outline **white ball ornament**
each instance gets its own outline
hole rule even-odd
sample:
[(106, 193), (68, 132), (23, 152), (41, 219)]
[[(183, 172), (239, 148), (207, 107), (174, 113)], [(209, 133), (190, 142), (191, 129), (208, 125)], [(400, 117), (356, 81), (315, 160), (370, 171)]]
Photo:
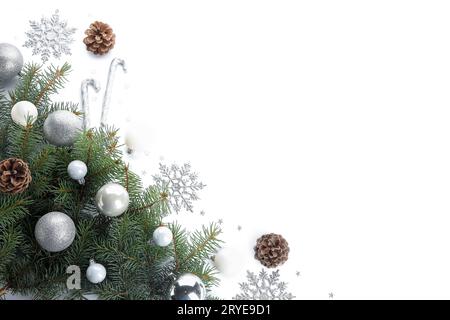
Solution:
[(41, 217), (36, 224), (35, 229), (35, 237), (41, 248), (49, 252), (59, 252), (68, 248), (74, 240), (76, 235), (76, 228), (74, 223), (69, 216), (61, 212), (50, 212)]
[(88, 171), (88, 169), (85, 163), (79, 160), (75, 160), (71, 162), (70, 162), (67, 169), (69, 176), (73, 179), (77, 181), (81, 184), (85, 184), (85, 179), (84, 179)]
[(103, 215), (110, 217), (115, 217), (119, 216), (125, 212), (128, 208), (129, 204), (129, 195), (127, 191), (124, 187), (119, 184), (115, 183), (108, 183), (100, 188), (97, 193), (95, 199), (97, 207)]
[(164, 226), (159, 226), (153, 233), (153, 240), (156, 245), (161, 247), (165, 247), (171, 244), (173, 240), (173, 236), (172, 232), (168, 227)]
[(131, 154), (136, 152), (137, 151), (139, 152), (143, 150), (145, 142), (148, 139), (144, 139), (141, 133), (134, 127), (130, 128), (126, 131), (124, 141), (125, 139), (125, 144), (127, 148), (127, 153)]
[(11, 117), (12, 119), (15, 123), (24, 127), (27, 125), (27, 121), (31, 121), (30, 122), (32, 125), (36, 120), (38, 116), (38, 112), (36, 106), (32, 103), (28, 101), (20, 101), (15, 104), (11, 110)]
[(101, 264), (97, 263), (93, 260), (90, 260), (90, 264), (86, 272), (86, 276), (89, 282), (96, 284), (103, 282), (105, 280), (107, 273), (106, 268)]
[(229, 276), (230, 277), (236, 275), (240, 271), (241, 267), (240, 263), (236, 263), (236, 261), (242, 261), (243, 258), (241, 253), (234, 249), (228, 248), (227, 247), (219, 250), (216, 254), (213, 259), (214, 264), (219, 271), (225, 276)]

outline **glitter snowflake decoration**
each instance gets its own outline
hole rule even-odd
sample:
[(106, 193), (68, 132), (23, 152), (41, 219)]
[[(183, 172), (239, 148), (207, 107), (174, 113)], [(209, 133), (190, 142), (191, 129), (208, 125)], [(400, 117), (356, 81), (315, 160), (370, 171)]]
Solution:
[(40, 21), (30, 21), (31, 30), (25, 33), (28, 39), (25, 43), (23, 47), (33, 48), (32, 55), (41, 55), (41, 59), (44, 63), (48, 61), (51, 55), (58, 59), (64, 54), (67, 55), (71, 55), (70, 47), (69, 46), (74, 40), (72, 36), (76, 30), (75, 28), (69, 28), (66, 21), (60, 21), (59, 12), (58, 10), (49, 18), (42, 17)]
[(193, 212), (193, 202), (199, 199), (198, 192), (206, 186), (203, 183), (198, 181), (198, 175), (191, 172), (191, 167), (189, 163), (179, 166), (175, 164), (171, 165), (170, 167), (160, 163), (160, 174), (153, 176), (155, 182), (157, 186), (163, 189), (167, 189), (169, 194), (169, 202), (174, 211), (178, 213), (183, 209)]
[(248, 270), (247, 275), (248, 282), (238, 284), (240, 285), (241, 293), (235, 296), (232, 300), (291, 300), (296, 297), (291, 294), (287, 292), (287, 283), (283, 282), (280, 282), (279, 270), (273, 271), (272, 274), (268, 274), (264, 269), (258, 274), (260, 275), (256, 275)]

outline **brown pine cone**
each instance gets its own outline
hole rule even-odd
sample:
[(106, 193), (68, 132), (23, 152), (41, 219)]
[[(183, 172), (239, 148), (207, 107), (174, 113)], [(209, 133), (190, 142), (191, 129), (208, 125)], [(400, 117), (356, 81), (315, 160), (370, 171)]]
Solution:
[(27, 164), (23, 160), (16, 158), (10, 158), (0, 162), (0, 192), (4, 193), (15, 194), (21, 193), (27, 189), (32, 180), (31, 173)]
[(255, 248), (255, 259), (259, 260), (265, 267), (272, 268), (276, 267), (282, 264), (288, 260), (289, 249), (288, 242), (280, 235), (271, 233), (262, 236), (258, 239)]
[(107, 53), (114, 47), (115, 43), (115, 35), (112, 28), (108, 24), (98, 21), (94, 21), (90, 26), (85, 32), (86, 36), (83, 41), (86, 45), (88, 51), (92, 52), (97, 55), (102, 55)]

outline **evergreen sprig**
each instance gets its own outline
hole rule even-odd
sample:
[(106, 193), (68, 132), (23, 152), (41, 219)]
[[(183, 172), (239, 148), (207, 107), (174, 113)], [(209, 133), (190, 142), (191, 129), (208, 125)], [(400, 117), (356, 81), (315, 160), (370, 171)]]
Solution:
[[(0, 298), (7, 292), (27, 294), (37, 299), (86, 299), (86, 294), (95, 294), (101, 299), (167, 299), (169, 288), (175, 276), (189, 271), (200, 277), (208, 287), (217, 284), (214, 268), (207, 261), (219, 247), (220, 226), (212, 223), (189, 235), (177, 222), (168, 225), (175, 236), (171, 246), (161, 248), (150, 242), (153, 231), (162, 224), (163, 218), (170, 214), (170, 190), (163, 185), (156, 184), (144, 189), (141, 180), (122, 159), (117, 128), (103, 127), (82, 132), (73, 147), (56, 147), (48, 144), (43, 136), (43, 125), (48, 114), (56, 110), (69, 110), (81, 116), (76, 104), (65, 102), (54, 103), (50, 100), (64, 85), (70, 72), (70, 66), (44, 68), (35, 64), (29, 64), (24, 67), (21, 78), (13, 92), (0, 92), (0, 161), (9, 157), (16, 157), (28, 162), (32, 176), (32, 183), (24, 193), (17, 195), (0, 193)], [(76, 224), (77, 234), (71, 246), (63, 252), (49, 253), (40, 248), (34, 237), (34, 226), (39, 218), (50, 211), (61, 211), (70, 216)], [(107, 182), (116, 182), (125, 187), (130, 195), (130, 208), (120, 217), (110, 218), (99, 214), (94, 202), (95, 194)], [(34, 123), (23, 127), (12, 122), (10, 115), (11, 109), (16, 102), (24, 100), (34, 103), (38, 110), (38, 117)], [(90, 284), (84, 275), (91, 258), (106, 266), (108, 278), (99, 285)], [(73, 160), (82, 160), (89, 166), (84, 186), (69, 178), (66, 166)], [(66, 270), (69, 265), (77, 265), (82, 269), (81, 290), (68, 289), (66, 283), (68, 276)]]

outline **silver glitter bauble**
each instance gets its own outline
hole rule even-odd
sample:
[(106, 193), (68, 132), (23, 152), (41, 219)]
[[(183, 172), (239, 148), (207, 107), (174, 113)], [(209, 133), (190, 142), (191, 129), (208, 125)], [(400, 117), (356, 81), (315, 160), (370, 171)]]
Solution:
[(70, 162), (67, 169), (69, 175), (72, 179), (77, 180), (80, 184), (84, 184), (85, 183), (85, 179), (84, 179), (88, 171), (88, 169), (86, 165), (83, 161), (77, 160), (73, 160), (75, 161)]
[(200, 278), (193, 274), (189, 273), (185, 273), (178, 277), (174, 282), (171, 287), (170, 292), (170, 298), (173, 300), (205, 300), (206, 296), (206, 288)]
[(50, 252), (59, 252), (64, 250), (70, 246), (74, 240), (76, 233), (76, 228), (74, 223), (70, 217), (61, 212), (50, 212), (41, 217), (38, 221), (35, 227), (35, 237), (38, 243), (41, 247), (43, 249)]
[(21, 53), (18, 48), (10, 44), (6, 43), (0, 43), (0, 81), (5, 83), (9, 82), (13, 79), (19, 74), (22, 69), (23, 65), (23, 57)]
[(173, 237), (172, 231), (167, 227), (165, 226), (159, 226), (153, 233), (153, 240), (156, 245), (161, 247), (165, 247), (171, 244)]
[(47, 141), (52, 144), (56, 146), (71, 146), (75, 141), (81, 132), (82, 130), (82, 119), (76, 115), (72, 112), (65, 110), (58, 110), (50, 113), (44, 123), (44, 135)]
[(97, 263), (93, 260), (90, 260), (90, 264), (86, 272), (86, 276), (89, 282), (96, 284), (101, 283), (106, 277), (107, 272), (105, 267), (101, 264)]
[(97, 207), (105, 216), (114, 217), (120, 216), (122, 214), (128, 209), (129, 201), (129, 195), (127, 191), (124, 187), (119, 184), (115, 183), (108, 183), (99, 189), (97, 193), (95, 198)]

